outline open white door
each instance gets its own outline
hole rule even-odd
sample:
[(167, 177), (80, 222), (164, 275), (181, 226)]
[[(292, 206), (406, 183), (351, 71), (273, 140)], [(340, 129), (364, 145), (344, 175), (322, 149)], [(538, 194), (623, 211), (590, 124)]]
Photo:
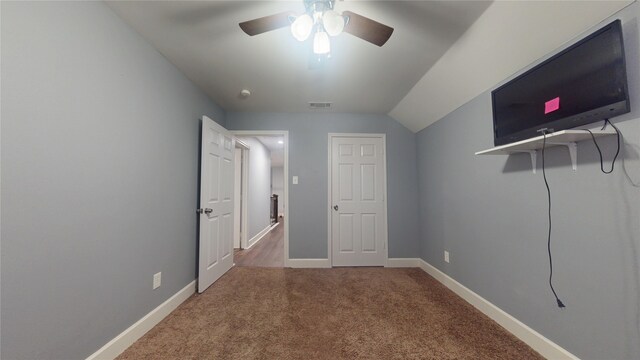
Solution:
[(384, 135), (372, 134), (346, 134), (342, 135), (330, 134), (330, 160), (331, 214), (330, 218), (332, 246), (332, 266), (384, 266), (387, 259), (387, 225), (385, 200), (386, 196), (385, 144)]
[(234, 158), (235, 140), (231, 133), (208, 117), (203, 116), (202, 121), (201, 146), (201, 161), (200, 204), (199, 253), (198, 292), (202, 293), (206, 289), (233, 266), (233, 227), (234, 203), (233, 199), (234, 191)]

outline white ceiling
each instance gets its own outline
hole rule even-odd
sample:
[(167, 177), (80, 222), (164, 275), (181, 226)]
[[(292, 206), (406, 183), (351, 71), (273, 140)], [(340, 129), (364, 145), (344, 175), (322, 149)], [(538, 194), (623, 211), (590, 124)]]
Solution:
[(283, 141), (283, 136), (257, 136), (256, 138), (270, 151), (271, 155), (271, 167), (280, 167), (284, 166), (284, 145), (278, 142)]
[[(284, 166), (284, 144), (280, 144), (279, 141), (283, 141), (283, 136), (261, 136), (249, 137), (256, 139), (264, 145), (268, 149), (270, 153), (271, 165), (273, 167), (280, 167)], [(242, 140), (248, 137), (245, 137), (239, 136), (238, 139)]]
[[(337, 11), (350, 10), (396, 28), (391, 39), (381, 48), (347, 34), (332, 38), (332, 60), (322, 69), (312, 70), (308, 68), (310, 41), (298, 43), (286, 28), (251, 37), (243, 33), (238, 26), (240, 22), (284, 11), (302, 12), (303, 6), (301, 1), (111, 1), (107, 4), (221, 106), (229, 111), (297, 112), (328, 110), (308, 110), (308, 102), (333, 102), (331, 112), (387, 113), (411, 130), (417, 132), (518, 71), (548, 54), (632, 2), (634, 0), (580, 1), (396, 1), (339, 1), (336, 6)], [(243, 100), (238, 93), (245, 88), (253, 92), (249, 98)]]
[[(313, 70), (308, 69), (311, 41), (301, 43), (295, 40), (287, 28), (251, 37), (242, 32), (237, 23), (285, 11), (303, 12), (303, 5), (301, 1), (120, 1), (108, 2), (109, 6), (226, 110), (238, 111), (293, 112), (309, 111), (307, 102), (324, 101), (333, 102), (331, 111), (373, 113), (389, 113), (425, 73), (490, 4), (484, 1), (338, 1), (336, 7), (338, 11), (349, 10), (396, 28), (393, 35), (383, 47), (378, 47), (348, 34), (344, 34), (331, 39), (332, 57), (323, 69)], [(253, 93), (248, 99), (241, 99), (238, 95), (244, 87)]]
[[(457, 42), (447, 51), (393, 110), (389, 114), (414, 132), (421, 130), (485, 91), (492, 88), (510, 76), (557, 49), (634, 1), (633, 0), (609, 1), (495, 1)], [(490, 124), (491, 119), (477, 119)]]

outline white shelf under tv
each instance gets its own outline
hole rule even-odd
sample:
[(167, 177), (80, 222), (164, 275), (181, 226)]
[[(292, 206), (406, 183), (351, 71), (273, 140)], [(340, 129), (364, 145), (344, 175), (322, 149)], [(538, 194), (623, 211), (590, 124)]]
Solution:
[[(533, 172), (536, 173), (536, 166), (537, 152), (542, 149), (543, 143), (543, 135), (536, 137), (476, 152), (475, 155), (507, 155), (519, 153), (528, 153), (531, 158)], [(573, 171), (577, 169), (577, 142), (588, 140), (592, 140), (591, 134), (584, 130), (563, 130), (552, 133), (546, 135), (546, 148), (558, 146), (564, 146), (568, 149), (571, 159)], [(601, 130), (600, 128), (594, 129), (590, 129), (596, 138), (604, 136), (615, 135), (616, 133), (613, 128), (609, 127), (607, 129)]]

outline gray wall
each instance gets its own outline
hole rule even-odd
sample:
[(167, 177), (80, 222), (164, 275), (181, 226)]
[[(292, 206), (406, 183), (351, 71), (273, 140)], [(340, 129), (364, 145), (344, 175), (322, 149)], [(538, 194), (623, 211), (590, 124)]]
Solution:
[[(2, 177), (2, 252), (1, 263), (2, 359), (80, 359), (85, 358), (196, 278), (196, 220), (199, 118), (203, 113), (223, 123), (225, 114), (172, 65), (101, 2), (76, 2), (72, 3), (30, 2), (14, 3), (2, 1), (1, 5)], [(162, 270), (162, 287), (152, 291), (152, 275)]]
[[(290, 210), (290, 258), (327, 258), (327, 220), (328, 132), (387, 133), (388, 218), (389, 228), (389, 257), (416, 257), (419, 251), (417, 215), (418, 206), (417, 199), (416, 150), (415, 135), (387, 115), (315, 113), (245, 113), (227, 112), (227, 128), (234, 130), (289, 130), (289, 174)], [(290, 178), (295, 175), (299, 177), (299, 185), (292, 185)]]
[(240, 137), (238, 138), (250, 147), (249, 158), (248, 180), (247, 213), (247, 235), (248, 246), (252, 246), (251, 238), (255, 236), (266, 228), (270, 226), (271, 166), (271, 159), (269, 150), (255, 137)]
[(281, 166), (271, 167), (271, 190), (272, 194), (278, 195), (278, 213), (284, 213), (284, 206), (285, 202), (284, 195), (284, 168)]
[[(612, 175), (602, 175), (596, 150), (591, 141), (579, 143), (577, 172), (572, 171), (567, 150), (562, 148), (550, 148), (546, 155), (549, 181), (553, 198), (553, 235), (554, 285), (567, 308), (559, 309), (548, 286), (547, 229), (547, 197), (538, 158), (538, 174), (532, 174), (528, 155), (500, 156), (474, 156), (474, 152), (492, 147), (492, 115), (490, 93), (486, 92), (417, 134), (422, 258), (577, 356), (587, 359), (640, 359), (639, 304), (640, 188), (634, 188), (626, 177), (619, 159)], [(638, 3), (622, 11), (628, 66), (632, 113), (612, 119), (623, 132), (629, 145), (625, 146), (626, 166), (636, 182), (640, 182), (640, 97)], [(615, 151), (615, 136), (600, 140), (608, 165)], [(443, 262), (443, 250), (450, 251), (451, 263)]]

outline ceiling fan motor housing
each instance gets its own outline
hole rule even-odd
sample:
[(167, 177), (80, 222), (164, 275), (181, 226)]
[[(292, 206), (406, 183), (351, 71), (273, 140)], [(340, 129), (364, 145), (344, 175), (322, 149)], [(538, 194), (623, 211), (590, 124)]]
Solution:
[(307, 13), (311, 14), (314, 12), (319, 12), (321, 13), (327, 10), (334, 10), (335, 0), (304, 0), (305, 8)]

